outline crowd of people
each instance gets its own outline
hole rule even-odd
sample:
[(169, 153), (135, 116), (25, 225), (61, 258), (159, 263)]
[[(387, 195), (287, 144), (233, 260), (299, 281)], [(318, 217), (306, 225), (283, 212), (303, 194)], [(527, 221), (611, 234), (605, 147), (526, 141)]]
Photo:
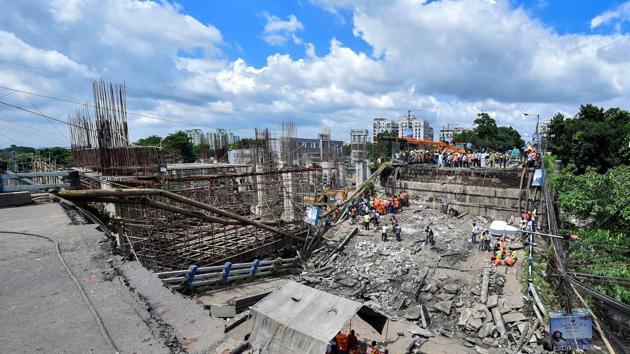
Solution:
[(341, 331), (332, 339), (328, 342), (325, 354), (387, 354), (389, 353), (387, 349), (381, 352), (378, 347), (376, 341), (372, 341), (363, 348), (357, 338), (353, 329), (348, 333)]
[[(382, 241), (387, 241), (390, 228), (397, 241), (401, 241), (401, 227), (397, 219), (394, 214), (398, 212), (403, 205), (406, 206), (409, 202), (409, 197), (406, 192), (402, 191), (395, 195), (388, 197), (380, 197), (378, 196), (370, 198), (364, 197), (352, 201), (349, 205), (350, 220), (351, 224), (362, 223), (365, 230), (369, 230), (371, 224), (376, 230), (380, 228)], [(390, 221), (389, 227), (387, 221), (381, 221), (383, 215), (391, 214)]]
[(502, 152), (479, 152), (461, 153), (448, 150), (440, 151), (436, 150), (434, 151), (418, 149), (408, 151), (404, 151), (398, 154), (397, 158), (402, 160), (406, 163), (417, 163), (436, 164), (440, 167), (489, 167), (506, 168), (511, 155), (510, 152), (500, 153)]
[(509, 150), (506, 152), (488, 151), (470, 152), (465, 153), (453, 151), (447, 149), (439, 150), (414, 149), (397, 153), (395, 158), (403, 161), (408, 164), (420, 163), (425, 164), (435, 164), (441, 167), (477, 167), (506, 168), (511, 158), (516, 161), (522, 161), (524, 166), (531, 168), (538, 166), (541, 159), (541, 154), (534, 148), (529, 146), (523, 151), (524, 156), (521, 160), (521, 151), (516, 154)]

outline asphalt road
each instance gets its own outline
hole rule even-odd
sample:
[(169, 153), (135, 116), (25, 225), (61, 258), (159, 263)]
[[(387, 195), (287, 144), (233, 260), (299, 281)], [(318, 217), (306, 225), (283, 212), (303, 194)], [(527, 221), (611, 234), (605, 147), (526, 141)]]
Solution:
[[(53, 243), (43, 239), (15, 234), (0, 234), (0, 353), (111, 353), (112, 351), (80, 293), (58, 259)], [(13, 208), (0, 209), (0, 230), (42, 234), (56, 239), (69, 266), (84, 288), (121, 353), (170, 353), (169, 348), (164, 345), (164, 338), (155, 335), (147, 312), (118, 277), (113, 274), (103, 233), (94, 229), (94, 225), (72, 225), (61, 206), (54, 203)]]

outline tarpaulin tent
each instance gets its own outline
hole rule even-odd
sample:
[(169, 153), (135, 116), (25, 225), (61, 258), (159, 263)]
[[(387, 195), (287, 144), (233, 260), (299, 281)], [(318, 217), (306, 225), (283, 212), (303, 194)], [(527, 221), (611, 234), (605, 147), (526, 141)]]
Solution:
[(509, 225), (504, 221), (495, 220), (491, 224), (489, 231), (492, 235), (500, 236), (517, 234), (516, 233), (520, 230), (519, 229), (513, 226)]
[(289, 281), (273, 293), (266, 297), (251, 308), (253, 327), (249, 340), (255, 353), (292, 353), (321, 354), (325, 353), (327, 343), (357, 314), (381, 334), (387, 318), (383, 315), (358, 302), (350, 300), (291, 281)]

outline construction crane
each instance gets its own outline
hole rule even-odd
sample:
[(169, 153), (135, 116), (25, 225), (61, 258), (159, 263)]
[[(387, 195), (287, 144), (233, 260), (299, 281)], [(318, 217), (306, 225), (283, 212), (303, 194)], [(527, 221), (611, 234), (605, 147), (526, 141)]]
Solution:
[(460, 153), (465, 153), (466, 151), (464, 149), (454, 146), (442, 141), (435, 141), (418, 139), (410, 137), (401, 137), (381, 136), (380, 134), (376, 136), (375, 141), (387, 141), (398, 142), (405, 146), (432, 146), (438, 148), (445, 149), (453, 152)]

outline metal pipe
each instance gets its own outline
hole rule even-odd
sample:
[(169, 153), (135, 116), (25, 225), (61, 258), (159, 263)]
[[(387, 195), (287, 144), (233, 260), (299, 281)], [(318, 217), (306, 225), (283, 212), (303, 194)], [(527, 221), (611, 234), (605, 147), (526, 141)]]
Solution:
[(237, 220), (245, 224), (251, 225), (280, 235), (285, 237), (302, 241), (300, 238), (285, 231), (257, 221), (249, 219), (240, 215), (196, 201), (192, 199), (167, 191), (159, 189), (108, 189), (106, 190), (63, 190), (56, 192), (60, 197), (68, 199), (89, 199), (97, 197), (119, 197), (142, 196), (160, 196), (202, 209), (232, 219)]

